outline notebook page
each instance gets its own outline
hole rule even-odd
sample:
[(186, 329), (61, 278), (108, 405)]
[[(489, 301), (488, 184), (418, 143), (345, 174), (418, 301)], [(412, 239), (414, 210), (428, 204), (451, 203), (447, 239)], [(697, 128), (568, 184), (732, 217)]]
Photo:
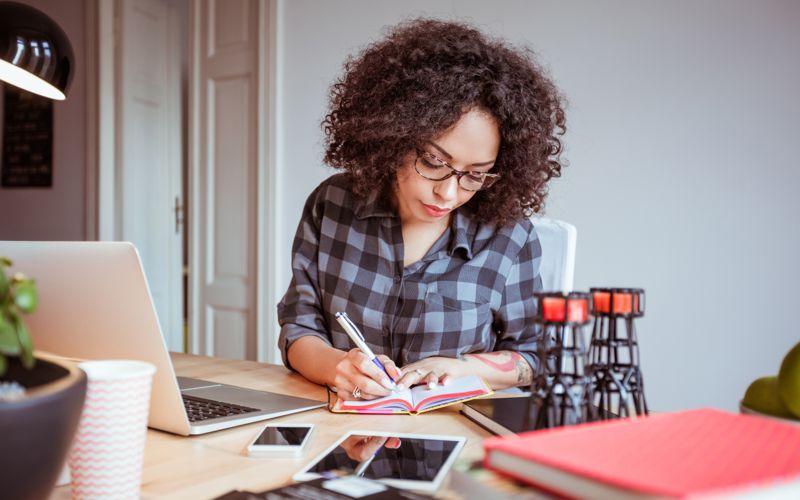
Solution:
[(407, 402), (409, 407), (412, 406), (412, 397), (410, 388), (402, 390), (395, 390), (387, 396), (370, 400), (354, 400), (345, 402), (341, 401), (342, 405), (349, 409), (370, 408), (379, 408), (389, 410), (406, 410), (410, 409), (403, 404), (397, 401), (402, 400)]
[(428, 389), (427, 385), (422, 385), (412, 388), (410, 392), (411, 399), (415, 409), (419, 403), (431, 398), (433, 399), (425, 403), (425, 407), (430, 404), (435, 405), (439, 405), (451, 401), (456, 401), (474, 396), (476, 393), (487, 393), (492, 391), (485, 384), (481, 378), (476, 375), (469, 375), (451, 381), (448, 385), (438, 385), (436, 388)]

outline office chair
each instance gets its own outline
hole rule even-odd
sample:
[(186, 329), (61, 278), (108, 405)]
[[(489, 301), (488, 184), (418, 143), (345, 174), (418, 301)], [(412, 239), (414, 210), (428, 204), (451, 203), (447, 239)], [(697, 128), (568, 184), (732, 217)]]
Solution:
[(544, 291), (557, 291), (568, 292), (573, 290), (577, 231), (574, 225), (558, 220), (543, 217), (533, 216), (531, 220), (538, 235), (542, 249), (542, 256), (540, 268)]
[[(542, 249), (542, 255), (540, 263), (540, 274), (542, 279), (543, 291), (555, 291), (568, 292), (573, 291), (577, 231), (575, 225), (562, 221), (544, 217), (532, 216), (531, 220), (537, 233)], [(497, 391), (497, 392), (517, 395), (530, 393), (517, 386)]]

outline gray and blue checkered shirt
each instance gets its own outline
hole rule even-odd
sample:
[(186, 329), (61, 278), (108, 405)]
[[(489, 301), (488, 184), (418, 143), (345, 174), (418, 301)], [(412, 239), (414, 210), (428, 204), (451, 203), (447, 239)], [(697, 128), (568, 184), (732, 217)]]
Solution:
[(407, 267), (403, 266), (403, 242), (400, 219), (385, 197), (377, 196), (361, 203), (353, 196), (343, 174), (328, 178), (308, 197), (293, 244), (292, 281), (277, 309), (281, 329), (279, 342), (284, 362), (288, 368), (287, 348), (299, 338), (312, 335), (339, 349), (348, 350), (355, 347), (333, 316), (343, 310), (361, 329), (368, 344), (376, 354), (387, 354), (399, 366), (432, 356), (456, 357), (464, 354), (508, 350), (520, 352), (537, 372), (534, 292), (542, 289), (539, 271), (541, 247), (532, 223), (526, 218), (503, 228), (475, 221), (467, 207), (461, 207), (453, 215), (450, 231), (445, 231), (423, 258)]

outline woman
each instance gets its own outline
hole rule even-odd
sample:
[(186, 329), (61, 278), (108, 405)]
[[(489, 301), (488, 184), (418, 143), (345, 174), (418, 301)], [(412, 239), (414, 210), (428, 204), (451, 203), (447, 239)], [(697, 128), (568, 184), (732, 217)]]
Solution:
[(537, 368), (534, 293), (542, 287), (537, 265), (542, 251), (529, 216), (542, 209), (549, 179), (560, 175), (561, 136), (565, 130), (565, 119), (558, 91), (525, 51), (515, 49), (464, 24), (422, 19), (395, 26), (388, 35), (345, 63), (343, 76), (331, 87), (330, 110), (323, 123), (326, 140), (325, 162), (343, 171), (325, 181), (308, 197), (293, 245), (293, 280), (278, 307), (283, 362), (312, 381), (337, 388), (340, 399), (371, 399), (389, 394), (394, 384), (356, 348), (334, 318), (342, 310), (360, 327), (367, 342), (400, 388), (422, 383), (434, 385), (468, 374), (478, 374), (494, 388), (529, 385)]

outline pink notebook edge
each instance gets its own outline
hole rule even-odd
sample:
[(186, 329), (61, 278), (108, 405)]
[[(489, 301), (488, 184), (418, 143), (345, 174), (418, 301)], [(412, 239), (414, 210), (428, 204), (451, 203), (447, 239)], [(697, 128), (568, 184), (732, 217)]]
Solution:
[[(376, 414), (416, 414), (423, 413), (453, 404), (461, 403), (480, 398), (490, 396), (495, 392), (482, 377), (477, 376), (482, 385), (480, 389), (450, 393), (443, 393), (428, 397), (421, 400), (413, 407), (410, 407), (405, 399), (395, 398), (369, 404), (360, 405), (356, 407), (352, 406), (347, 406), (347, 403), (340, 404), (342, 400), (338, 400), (331, 411), (335, 413)], [(434, 401), (438, 399), (455, 399), (455, 401), (448, 402), (436, 405), (423, 409), (418, 409), (423, 405), (430, 401)], [(381, 410), (378, 408), (395, 403), (400, 403), (408, 410)]]

